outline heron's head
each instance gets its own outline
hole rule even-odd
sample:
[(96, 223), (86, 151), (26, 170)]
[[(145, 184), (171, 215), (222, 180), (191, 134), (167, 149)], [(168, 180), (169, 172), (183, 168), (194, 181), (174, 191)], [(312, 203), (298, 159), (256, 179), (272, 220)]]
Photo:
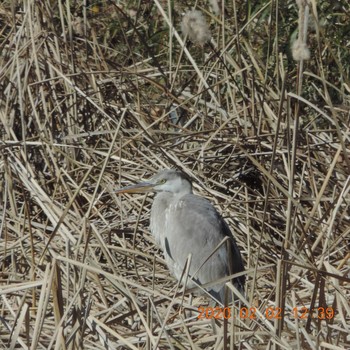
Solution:
[(136, 193), (159, 192), (168, 192), (177, 194), (180, 193), (186, 194), (188, 193), (192, 193), (192, 185), (190, 181), (185, 174), (177, 170), (173, 169), (167, 169), (161, 171), (154, 176), (146, 182), (141, 182), (137, 184), (125, 187), (118, 190), (117, 189), (117, 193)]

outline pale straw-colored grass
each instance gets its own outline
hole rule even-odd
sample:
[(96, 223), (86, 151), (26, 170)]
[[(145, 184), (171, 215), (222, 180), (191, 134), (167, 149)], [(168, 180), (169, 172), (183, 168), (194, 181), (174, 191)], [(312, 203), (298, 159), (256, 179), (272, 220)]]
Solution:
[[(248, 1), (249, 9), (239, 2), (227, 3), (219, 18), (211, 12), (207, 2), (199, 2), (200, 9), (210, 24), (212, 40), (201, 46), (189, 42), (180, 31), (181, 13), (188, 10), (182, 2), (155, 1), (144, 2), (101, 2), (101, 9), (67, 1), (18, 1), (16, 7), (7, 0), (0, 5), (0, 137), (0, 194), (0, 349), (225, 349), (346, 349), (350, 343), (350, 252), (349, 71), (344, 52), (314, 19), (315, 30), (309, 33), (310, 61), (295, 62), (282, 46), (288, 38), (284, 28), (297, 29), (298, 7), (290, 0), (287, 9), (266, 3), (255, 7)], [(229, 223), (244, 257), (247, 279), (246, 292), (232, 308), (234, 317), (227, 320), (198, 319), (198, 308), (210, 305), (209, 297), (188, 293), (171, 275), (148, 229), (151, 195), (116, 196), (114, 189), (148, 177), (164, 167), (178, 167), (193, 179), (195, 192), (210, 199)], [(329, 308), (326, 319), (302, 317), (303, 309)], [(309, 14), (315, 18), (316, 4), (311, 0)]]

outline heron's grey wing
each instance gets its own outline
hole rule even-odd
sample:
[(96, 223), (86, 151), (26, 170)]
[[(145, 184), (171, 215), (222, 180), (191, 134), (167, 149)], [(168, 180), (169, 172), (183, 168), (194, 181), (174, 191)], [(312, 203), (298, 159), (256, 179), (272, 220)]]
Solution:
[[(228, 225), (223, 219), (224, 234), (230, 238), (230, 240), (228, 243), (228, 248), (229, 274), (235, 274), (244, 271), (244, 266), (240, 251)], [(233, 283), (240, 292), (242, 294), (244, 294), (245, 278), (245, 274), (234, 279)]]
[[(172, 264), (172, 271), (179, 280), (185, 264), (188, 257), (191, 253), (192, 258), (189, 272), (192, 278), (202, 284), (215, 281), (230, 274), (231, 269), (235, 272), (239, 272), (244, 270), (242, 259), (237, 246), (233, 240), (228, 227), (211, 203), (205, 199), (191, 194), (187, 194), (167, 207), (166, 214), (166, 249), (165, 253), (168, 264)], [(226, 236), (230, 237), (232, 251), (228, 252), (225, 243), (214, 253), (215, 248), (219, 245)], [(221, 293), (223, 287), (223, 283), (212, 288), (213, 292)]]

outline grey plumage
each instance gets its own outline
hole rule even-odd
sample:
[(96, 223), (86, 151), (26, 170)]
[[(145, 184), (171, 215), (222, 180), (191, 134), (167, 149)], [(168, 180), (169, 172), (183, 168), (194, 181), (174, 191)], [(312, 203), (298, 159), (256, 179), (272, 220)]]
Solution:
[[(244, 271), (243, 261), (236, 243), (227, 224), (209, 201), (192, 193), (192, 185), (190, 181), (182, 172), (168, 168), (156, 174), (150, 181), (126, 187), (118, 191), (119, 193), (134, 192), (148, 192), (153, 191), (157, 193), (152, 206), (150, 224), (151, 231), (164, 253), (165, 259), (172, 274), (179, 280), (183, 272), (187, 259), (191, 253), (191, 263), (189, 269), (189, 277), (186, 287), (191, 288), (195, 286), (194, 281), (201, 285), (212, 282), (235, 273)], [(221, 302), (224, 302), (224, 282), (208, 287), (208, 292)], [(240, 292), (244, 292), (245, 276), (239, 276), (232, 281)], [(226, 237), (226, 241), (215, 252), (215, 250)]]

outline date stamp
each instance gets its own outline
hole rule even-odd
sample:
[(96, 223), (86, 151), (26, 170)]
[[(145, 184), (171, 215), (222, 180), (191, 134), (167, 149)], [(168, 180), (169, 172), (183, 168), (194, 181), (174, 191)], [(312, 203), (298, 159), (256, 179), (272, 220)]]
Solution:
[[(282, 319), (284, 309), (278, 307), (268, 307), (264, 310), (259, 310), (254, 307), (249, 308), (243, 307), (233, 313), (233, 310), (229, 307), (198, 307), (198, 319), (229, 319), (233, 317), (244, 319), (256, 319), (264, 317), (269, 320), (278, 319)], [(335, 313), (333, 307), (319, 307), (310, 309), (306, 307), (296, 307), (292, 309), (284, 311), (284, 317), (291, 319), (307, 319), (309, 318), (323, 320), (329, 320), (334, 318)]]

